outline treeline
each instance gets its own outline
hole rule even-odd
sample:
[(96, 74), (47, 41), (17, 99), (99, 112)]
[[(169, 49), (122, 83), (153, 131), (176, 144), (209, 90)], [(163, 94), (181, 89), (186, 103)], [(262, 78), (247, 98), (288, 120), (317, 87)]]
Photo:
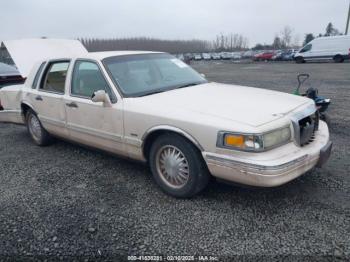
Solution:
[(100, 51), (125, 50), (150, 50), (174, 53), (201, 52), (208, 52), (211, 48), (211, 44), (209, 41), (201, 40), (165, 40), (153, 38), (141, 37), (135, 37), (133, 38), (116, 38), (112, 39), (82, 38), (79, 39), (89, 52)]
[(79, 38), (79, 39), (89, 52), (100, 51), (123, 50), (150, 50), (167, 52), (172, 53), (190, 53), (199, 52), (197, 53), (215, 51), (219, 52), (224, 51), (235, 51), (248, 49), (248, 39), (240, 34), (229, 34), (227, 35), (221, 34), (216, 36), (216, 39), (212, 42), (204, 40), (166, 40), (154, 38), (141, 37), (125, 38), (102, 39), (96, 38)]
[[(300, 46), (299, 40), (300, 40), (297, 34), (294, 34), (294, 30), (290, 27), (289, 26), (285, 26), (281, 31), (281, 32), (276, 34), (272, 43), (273, 44), (263, 44), (259, 43), (255, 45), (252, 49), (255, 50), (265, 50), (295, 48), (299, 48)], [(316, 36), (312, 33), (310, 33), (306, 34), (304, 39), (302, 43), (303, 47), (305, 45), (317, 37), (324, 37), (342, 35), (342, 34), (339, 30), (335, 28), (331, 22), (326, 26), (324, 33), (320, 33)]]
[[(217, 35), (213, 41), (201, 40), (168, 40), (144, 37), (118, 38), (103, 39), (97, 38), (81, 38), (79, 39), (87, 49), (89, 52), (100, 51), (123, 50), (150, 50), (167, 52), (172, 53), (199, 53), (216, 51), (214, 52), (230, 51), (228, 52), (245, 50), (249, 49), (249, 42), (247, 38), (240, 34), (224, 34), (222, 33)], [(251, 49), (256, 50), (277, 49), (300, 48), (300, 39), (298, 34), (294, 34), (294, 30), (289, 26), (285, 26), (280, 32), (276, 34), (271, 44), (264, 44), (258, 43)], [(323, 36), (328, 36), (341, 35), (342, 33), (334, 27), (332, 23), (329, 23), (326, 28), (324, 34), (319, 33), (318, 37)], [(306, 34), (302, 44), (304, 45), (314, 39), (316, 37), (311, 33)]]
[(277, 49), (298, 48), (299, 46), (299, 40), (298, 35), (294, 35), (293, 29), (289, 26), (285, 26), (281, 31), (281, 32), (276, 34), (272, 43), (273, 44), (261, 44), (259, 43), (251, 49), (256, 50)]
[(309, 33), (305, 35), (305, 39), (304, 40), (303, 45), (305, 45), (317, 37), (327, 37), (332, 36), (343, 35), (343, 34), (340, 30), (336, 29), (332, 23), (330, 21), (327, 26), (324, 34), (320, 33), (315, 37), (313, 33)]
[(231, 34), (225, 35), (222, 33), (218, 35), (217, 35), (215, 40), (213, 41), (212, 46), (212, 50), (217, 52), (226, 51), (239, 51), (248, 49), (249, 45), (248, 47), (249, 42), (247, 38), (240, 34)]

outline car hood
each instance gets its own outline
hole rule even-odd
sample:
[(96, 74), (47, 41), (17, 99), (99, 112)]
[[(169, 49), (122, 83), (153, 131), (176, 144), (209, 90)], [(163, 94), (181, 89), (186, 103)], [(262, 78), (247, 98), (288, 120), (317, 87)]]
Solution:
[(147, 106), (158, 107), (160, 112), (166, 108), (174, 111), (178, 109), (185, 110), (193, 113), (204, 114), (214, 117), (225, 119), (256, 127), (266, 124), (282, 117), (301, 106), (312, 103), (310, 99), (298, 96), (280, 92), (257, 88), (235, 85), (231, 85), (215, 83), (208, 83), (185, 88), (177, 89), (165, 92), (138, 98), (140, 102), (144, 102)]

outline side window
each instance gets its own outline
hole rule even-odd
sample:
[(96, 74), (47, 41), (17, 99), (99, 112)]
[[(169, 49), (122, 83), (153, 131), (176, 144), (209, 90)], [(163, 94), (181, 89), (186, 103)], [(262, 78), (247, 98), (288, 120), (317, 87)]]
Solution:
[(104, 90), (108, 93), (111, 98), (113, 97), (110, 89), (100, 69), (96, 63), (88, 61), (80, 61), (78, 60), (75, 65), (73, 72), (72, 82), (71, 89), (71, 94), (77, 96), (91, 98), (94, 92), (100, 90)]
[(58, 62), (53, 62), (49, 64), (44, 80), (41, 85), (40, 89), (45, 91), (59, 93), (64, 94), (65, 83), (67, 72), (69, 66), (69, 62), (65, 61), (62, 61)]
[(43, 62), (38, 69), (33, 82), (32, 85), (32, 89), (35, 89), (37, 86), (38, 80), (39, 82), (39, 78), (46, 62)]
[(312, 48), (312, 44), (309, 44), (305, 46), (300, 52), (301, 53), (303, 53), (311, 50)]

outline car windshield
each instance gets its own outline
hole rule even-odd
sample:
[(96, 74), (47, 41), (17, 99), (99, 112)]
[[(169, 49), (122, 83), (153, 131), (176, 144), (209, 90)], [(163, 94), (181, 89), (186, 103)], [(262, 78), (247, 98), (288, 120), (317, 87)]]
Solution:
[(153, 53), (151, 54), (144, 54), (117, 56), (109, 57), (104, 59), (103, 62), (108, 72), (125, 97), (134, 97), (143, 96), (189, 86), (205, 83), (208, 81), (189, 66), (178, 59), (166, 53)]

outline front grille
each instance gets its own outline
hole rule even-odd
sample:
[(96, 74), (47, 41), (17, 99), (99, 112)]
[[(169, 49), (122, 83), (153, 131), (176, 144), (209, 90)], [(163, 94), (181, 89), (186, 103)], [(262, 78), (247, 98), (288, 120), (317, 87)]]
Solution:
[(299, 142), (300, 146), (303, 146), (308, 144), (315, 140), (315, 133), (318, 129), (319, 123), (319, 119), (318, 112), (315, 112), (315, 113), (302, 119), (298, 121), (299, 130)]

